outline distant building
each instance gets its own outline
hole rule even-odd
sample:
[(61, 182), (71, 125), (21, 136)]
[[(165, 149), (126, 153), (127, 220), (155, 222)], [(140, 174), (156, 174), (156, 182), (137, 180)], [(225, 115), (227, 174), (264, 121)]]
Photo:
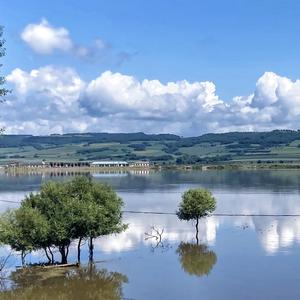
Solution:
[(130, 163), (130, 167), (143, 168), (148, 168), (150, 165), (149, 161), (135, 161)]
[(135, 161), (129, 163), (125, 161), (96, 161), (92, 162), (82, 161), (72, 161), (74, 162), (66, 161), (58, 161), (44, 162), (46, 161), (38, 162), (28, 162), (22, 163), (13, 161), (9, 163), (5, 168), (20, 167), (31, 169), (44, 168), (56, 169), (61, 168), (79, 168), (77, 167), (86, 168), (91, 167), (120, 168), (127, 167), (141, 169), (145, 169), (150, 167), (150, 163), (147, 161)]
[(127, 167), (129, 166), (128, 162), (124, 161), (95, 161), (90, 164), (91, 167)]
[(90, 163), (88, 162), (62, 162), (56, 161), (58, 162), (51, 162), (45, 163), (45, 166), (47, 166), (51, 168), (64, 168), (81, 167), (89, 167), (90, 165)]

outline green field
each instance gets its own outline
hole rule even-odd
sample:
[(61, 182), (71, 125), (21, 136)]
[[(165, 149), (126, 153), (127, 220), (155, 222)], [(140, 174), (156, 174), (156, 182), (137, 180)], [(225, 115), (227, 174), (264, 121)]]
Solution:
[(241, 133), (209, 134), (192, 138), (183, 138), (173, 135), (147, 135), (142, 133), (124, 134), (74, 134), (37, 137), (33, 136), (20, 136), (4, 135), (0, 137), (0, 164), (5, 164), (13, 162), (69, 161), (121, 160), (131, 161), (138, 160), (148, 160), (161, 164), (169, 163), (184, 164), (198, 164), (240, 161), (276, 162), (280, 161), (289, 162), (300, 162), (300, 131), (273, 131), (265, 133)]

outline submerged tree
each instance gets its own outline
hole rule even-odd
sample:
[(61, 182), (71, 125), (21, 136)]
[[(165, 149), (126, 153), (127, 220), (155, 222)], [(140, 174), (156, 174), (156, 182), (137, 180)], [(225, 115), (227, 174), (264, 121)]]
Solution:
[(46, 245), (47, 241), (48, 225), (45, 219), (38, 210), (29, 207), (25, 207), (13, 211), (9, 211), (4, 214), (0, 220), (0, 239), (2, 243), (10, 245), (13, 250), (21, 252), (21, 257), (22, 265), (26, 264), (25, 263), (25, 258), (26, 254), (34, 250), (42, 248)]
[[(36, 194), (31, 194), (22, 201), (20, 210), (27, 208), (30, 208), (38, 210), (46, 220), (48, 225), (48, 231), (46, 235), (47, 245), (48, 250), (52, 246), (57, 247), (61, 256), (61, 263), (67, 263), (67, 259), (69, 250), (69, 246), (72, 240), (72, 223), (74, 216), (72, 209), (72, 199), (65, 190), (65, 183), (55, 182), (48, 182), (41, 187), (41, 191)], [(44, 248), (42, 244), (39, 248)]]
[(198, 244), (198, 229), (199, 219), (207, 216), (215, 210), (216, 206), (216, 202), (210, 191), (202, 188), (195, 189), (190, 189), (183, 194), (181, 203), (179, 204), (179, 208), (176, 213), (179, 219), (188, 221), (191, 220), (196, 220), (196, 239)]
[(83, 176), (76, 178), (67, 184), (67, 193), (72, 197), (74, 206), (73, 209), (75, 213), (74, 224), (72, 225), (73, 231), (73, 238), (78, 239), (78, 262), (80, 262), (80, 251), (81, 241), (87, 238), (89, 246), (89, 260), (93, 261), (93, 255), (94, 245), (93, 240), (98, 237), (110, 234), (123, 232), (128, 226), (122, 223), (122, 211), (123, 201), (109, 185), (94, 182), (90, 177)]
[(82, 239), (89, 239), (90, 257), (91, 261), (93, 258), (93, 239), (100, 236), (120, 232), (125, 230), (126, 226), (122, 224), (122, 217), (121, 208), (123, 204), (122, 200), (117, 195), (110, 186), (97, 183), (88, 178), (82, 177), (78, 177), (69, 182), (49, 182), (42, 185), (40, 192), (35, 194), (31, 194), (22, 201), (20, 208), (3, 215), (0, 222), (0, 241), (9, 245), (14, 249), (22, 252), (22, 261), (24, 262), (25, 253), (34, 250), (43, 249), (48, 259), (49, 263), (54, 263), (53, 247), (58, 248), (61, 258), (61, 264), (68, 263), (69, 246), (71, 242), (78, 239), (78, 262), (80, 262), (80, 250)]
[(202, 244), (198, 245), (198, 244), (185, 243), (181, 242), (176, 251), (178, 254), (181, 265), (185, 272), (189, 273), (191, 275), (201, 276), (209, 274), (215, 264), (217, 260), (217, 256), (213, 251), (209, 250), (207, 246)]
[(100, 183), (92, 185), (91, 194), (92, 205), (99, 207), (96, 213), (91, 217), (87, 235), (89, 237), (90, 259), (91, 261), (93, 258), (93, 239), (102, 236), (106, 235), (119, 233), (123, 231), (127, 228), (128, 225), (122, 224), (122, 213), (121, 209), (123, 205), (123, 201), (109, 185), (105, 184), (98, 184)]

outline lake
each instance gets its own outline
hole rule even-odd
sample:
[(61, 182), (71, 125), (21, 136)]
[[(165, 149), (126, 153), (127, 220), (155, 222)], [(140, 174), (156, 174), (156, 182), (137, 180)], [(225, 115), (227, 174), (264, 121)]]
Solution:
[[(3, 280), (2, 287), (13, 291), (0, 294), (0, 299), (287, 299), (300, 299), (300, 216), (250, 216), (252, 215), (279, 215), (300, 214), (300, 171), (292, 170), (260, 170), (258, 171), (178, 171), (92, 174), (95, 180), (110, 183), (124, 200), (124, 222), (129, 224), (127, 231), (122, 234), (104, 237), (95, 241), (95, 264), (67, 270), (15, 270), (14, 266), (20, 264), (20, 256), (11, 257), (8, 262), (9, 280)], [(201, 221), (199, 231), (199, 244), (196, 243), (194, 223), (180, 222), (174, 214), (184, 191), (192, 187), (204, 187), (210, 189), (217, 201), (216, 214), (243, 214), (248, 216), (212, 216)], [(11, 175), (0, 173), (0, 211), (19, 206), (18, 202), (27, 194), (38, 190), (42, 182), (49, 180), (67, 180), (71, 177), (63, 174), (47, 174)], [(45, 260), (43, 253), (32, 253), (25, 258), (28, 264)], [(70, 253), (69, 262), (76, 261), (75, 243)], [(87, 262), (87, 246), (83, 250), (82, 258)], [(8, 247), (1, 247), (0, 256), (8, 252)], [(141, 212), (171, 213), (169, 214), (145, 214)], [(150, 236), (160, 236), (159, 240)]]

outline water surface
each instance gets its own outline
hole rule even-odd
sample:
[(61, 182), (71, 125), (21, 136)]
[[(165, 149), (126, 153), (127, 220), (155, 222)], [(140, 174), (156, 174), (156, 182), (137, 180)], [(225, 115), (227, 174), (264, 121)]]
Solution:
[[(69, 270), (29, 274), (22, 270), (15, 271), (13, 266), (19, 263), (19, 257), (13, 258), (9, 261), (12, 273), (6, 285), (14, 292), (1, 295), (4, 297), (27, 299), (53, 299), (59, 294), (62, 299), (84, 299), (83, 295), (92, 299), (287, 299), (298, 299), (300, 295), (299, 283), (300, 275), (300, 217), (217, 217), (213, 216), (201, 221), (198, 246), (195, 237), (194, 223), (178, 222), (176, 215), (161, 215), (124, 213), (124, 221), (129, 224), (128, 230), (120, 235), (104, 237), (97, 240), (95, 246), (95, 266), (86, 266), (82, 269)], [(258, 171), (155, 172), (104, 174), (93, 174), (95, 180), (110, 183), (125, 201), (125, 211), (175, 212), (183, 192), (190, 187), (205, 187), (211, 190), (217, 201), (217, 213), (262, 214), (300, 214), (300, 172), (295, 170)], [(18, 202), (28, 193), (38, 190), (42, 182), (49, 180), (68, 180), (70, 176), (46, 175), (37, 174), (16, 176), (0, 174), (0, 199), (7, 201), (0, 203), (0, 211), (18, 206)], [(36, 262), (45, 259), (42, 253), (33, 253), (27, 257), (27, 262)], [(148, 237), (155, 234), (156, 229), (161, 235), (161, 241)], [(76, 251), (71, 251), (69, 261), (76, 261)], [(87, 259), (86, 247), (83, 252), (83, 259)], [(9, 250), (5, 247), (0, 250), (2, 254)]]

